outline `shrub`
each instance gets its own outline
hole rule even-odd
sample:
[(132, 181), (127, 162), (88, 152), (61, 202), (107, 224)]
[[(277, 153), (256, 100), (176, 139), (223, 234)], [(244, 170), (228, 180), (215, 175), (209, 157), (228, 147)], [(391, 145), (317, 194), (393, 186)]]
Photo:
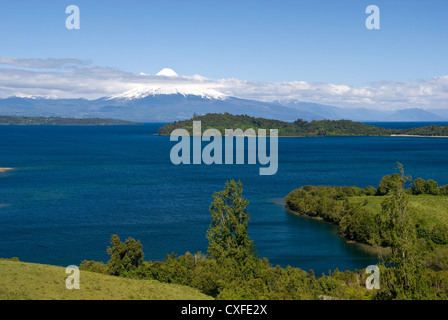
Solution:
[(79, 269), (82, 270), (94, 272), (102, 274), (108, 274), (107, 266), (102, 262), (92, 261), (83, 260), (80, 265)]
[(107, 252), (111, 257), (107, 264), (108, 271), (110, 274), (117, 275), (126, 273), (137, 268), (143, 261), (144, 256), (141, 243), (130, 237), (124, 243), (120, 241), (119, 235), (112, 235), (111, 240), (111, 245), (113, 246), (107, 248)]
[(417, 178), (413, 183), (412, 188), (412, 194), (417, 195), (426, 193), (426, 182), (425, 180), (421, 178)]
[(428, 179), (425, 185), (425, 193), (433, 195), (438, 195), (439, 193), (438, 183), (436, 181), (429, 179)]

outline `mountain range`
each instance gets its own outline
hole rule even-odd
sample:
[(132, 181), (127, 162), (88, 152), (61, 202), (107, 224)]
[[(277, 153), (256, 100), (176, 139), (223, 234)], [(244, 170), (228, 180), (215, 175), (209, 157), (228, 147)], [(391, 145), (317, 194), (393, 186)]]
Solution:
[[(0, 99), (0, 115), (36, 116), (57, 117), (100, 118), (117, 119), (141, 122), (169, 122), (188, 119), (195, 114), (220, 113), (226, 112), (237, 115), (246, 115), (291, 122), (300, 118), (307, 121), (328, 119), (333, 120), (345, 119), (359, 121), (448, 121), (448, 110), (430, 111), (418, 108), (414, 108), (391, 111), (380, 111), (364, 108), (351, 109), (321, 104), (298, 101), (284, 101), (266, 102), (233, 97), (222, 93), (214, 89), (201, 86), (180, 85), (178, 86), (158, 86), (138, 87), (124, 92), (93, 100), (81, 99), (51, 99), (40, 97), (12, 97)], [(157, 75), (164, 78), (178, 76), (172, 69), (167, 68), (160, 71)]]

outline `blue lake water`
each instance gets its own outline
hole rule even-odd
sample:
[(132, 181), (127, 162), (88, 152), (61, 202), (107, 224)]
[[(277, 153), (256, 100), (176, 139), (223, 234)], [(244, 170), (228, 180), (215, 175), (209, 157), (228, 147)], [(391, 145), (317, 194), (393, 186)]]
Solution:
[(290, 214), (277, 202), (292, 190), (305, 184), (322, 185), (377, 185), (382, 176), (395, 172), (397, 160), (404, 164), (406, 172), (414, 177), (431, 178), (448, 185), (448, 138), (372, 137), (279, 138), (279, 165), (277, 174), (272, 176), (259, 176), (259, 165), (173, 165), (170, 161), (170, 150), (175, 143), (165, 136), (157, 136), (158, 123), (136, 126), (0, 126), (0, 167), (14, 167), (13, 171), (0, 173), (0, 257), (18, 256), (22, 261), (62, 265), (79, 264), (83, 259), (105, 261), (109, 259), (106, 251), (111, 234), (117, 234), (123, 239), (131, 237), (141, 240), (147, 260), (161, 260), (168, 253), (207, 252), (206, 231), (210, 222), (209, 208), (213, 192), (221, 190), (228, 179), (242, 180), (244, 187), (244, 195), (250, 202), (248, 208), (251, 218), (248, 231), (261, 257), (266, 257), (275, 265), (290, 265), (319, 273), (337, 268), (341, 270), (363, 268), (377, 261), (375, 256), (363, 251), (360, 246), (346, 243), (337, 233), (337, 226)]

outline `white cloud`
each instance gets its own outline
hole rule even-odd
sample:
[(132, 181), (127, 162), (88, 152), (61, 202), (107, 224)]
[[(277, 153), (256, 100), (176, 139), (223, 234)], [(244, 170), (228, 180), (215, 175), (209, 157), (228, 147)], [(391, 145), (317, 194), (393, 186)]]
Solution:
[(110, 68), (93, 66), (84, 60), (70, 59), (28, 59), (0, 58), (0, 89), (0, 97), (17, 96), (42, 96), (62, 98), (81, 98), (92, 99), (121, 93), (139, 87), (150, 86), (178, 88), (195, 86), (204, 89), (213, 89), (228, 95), (243, 98), (266, 101), (285, 100), (297, 100), (332, 105), (350, 108), (359, 107), (383, 109), (424, 108), (432, 109), (448, 108), (448, 76), (440, 76), (424, 80), (404, 82), (383, 81), (360, 87), (320, 82), (311, 83), (302, 81), (286, 82), (270, 82), (248, 81), (230, 78), (226, 79), (210, 79), (198, 75), (166, 77), (141, 73), (137, 74)]
[(88, 61), (83, 60), (66, 58), (64, 59), (56, 59), (52, 58), (46, 59), (20, 59), (9, 57), (0, 57), (0, 64), (28, 68), (47, 69), (66, 68), (70, 68), (78, 66), (84, 66), (90, 64)]

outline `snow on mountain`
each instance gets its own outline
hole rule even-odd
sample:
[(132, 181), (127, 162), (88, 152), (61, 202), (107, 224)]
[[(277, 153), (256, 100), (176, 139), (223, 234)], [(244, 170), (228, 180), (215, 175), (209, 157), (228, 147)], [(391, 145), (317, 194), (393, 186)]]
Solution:
[(173, 69), (169, 68), (164, 68), (159, 72), (155, 75), (160, 76), (173, 77), (177, 77), (178, 75)]
[(209, 99), (225, 100), (228, 96), (216, 90), (208, 88), (189, 86), (169, 87), (171, 86), (158, 87), (160, 86), (152, 86), (148, 87), (139, 87), (119, 94), (113, 95), (108, 97), (107, 100), (120, 99), (130, 100), (137, 99), (142, 99), (150, 96), (169, 95), (181, 95), (185, 96), (191, 95), (198, 96), (202, 98)]
[[(197, 96), (206, 99), (211, 99), (224, 100), (228, 98), (228, 96), (214, 89), (206, 87), (202, 84), (190, 84), (168, 83), (161, 85), (156, 85), (140, 86), (125, 92), (113, 95), (107, 97), (106, 100), (122, 99), (127, 100), (141, 99), (152, 96), (152, 97), (164, 95), (182, 95), (186, 97), (190, 95)], [(170, 68), (165, 68), (156, 74), (156, 76), (176, 78), (176, 77), (183, 78)], [(200, 80), (196, 75), (195, 80)]]
[(387, 112), (369, 109), (350, 109), (292, 100), (285, 101), (267, 102), (239, 98), (227, 95), (216, 90), (207, 79), (198, 75), (190, 76), (178, 75), (173, 69), (166, 68), (154, 75), (140, 74), (145, 84), (134, 85), (130, 90), (94, 100), (80, 99), (60, 99), (56, 97), (36, 96), (23, 96), (0, 99), (0, 115), (49, 116), (82, 117), (90, 117), (109, 118), (145, 122), (169, 122), (191, 118), (195, 114), (217, 113), (246, 114), (252, 116), (293, 122), (300, 118), (308, 121), (326, 119), (334, 120), (345, 119), (360, 121), (444, 121), (446, 117), (438, 116), (422, 109), (410, 109)]

